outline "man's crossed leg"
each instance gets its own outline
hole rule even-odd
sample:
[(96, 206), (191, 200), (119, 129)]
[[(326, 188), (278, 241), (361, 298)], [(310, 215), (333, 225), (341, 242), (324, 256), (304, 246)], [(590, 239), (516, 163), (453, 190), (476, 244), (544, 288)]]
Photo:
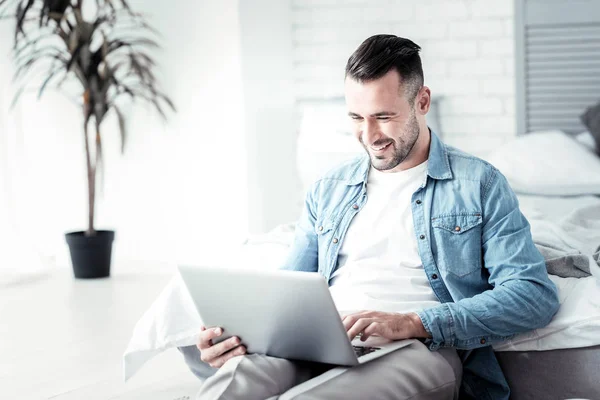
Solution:
[[(351, 368), (337, 367), (323, 373), (318, 364), (292, 361), (273, 357), (255, 354), (236, 357), (229, 360), (213, 375), (206, 380), (201, 388), (197, 398), (204, 400), (221, 399), (225, 400), (242, 399), (293, 399), (308, 400), (342, 398), (347, 399), (409, 399), (413, 400), (438, 399), (457, 399), (462, 375), (462, 366), (454, 349), (443, 349), (433, 352), (420, 342), (416, 341), (410, 345), (363, 364)], [(186, 360), (189, 365), (192, 359), (199, 361), (199, 357), (193, 357), (186, 353)], [(195, 348), (189, 347), (183, 353), (192, 352)]]

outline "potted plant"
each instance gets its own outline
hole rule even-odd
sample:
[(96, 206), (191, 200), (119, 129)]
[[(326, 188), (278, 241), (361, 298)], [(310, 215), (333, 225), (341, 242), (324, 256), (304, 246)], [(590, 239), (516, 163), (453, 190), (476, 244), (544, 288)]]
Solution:
[(42, 80), (36, 83), (39, 97), (49, 88), (65, 90), (65, 82), (75, 81), (76, 94), (82, 113), (87, 175), (88, 207), (87, 231), (66, 233), (66, 240), (69, 246), (75, 278), (93, 278), (109, 276), (112, 245), (115, 231), (96, 230), (94, 224), (96, 189), (100, 186), (96, 176), (102, 173), (103, 161), (101, 128), (106, 117), (112, 113), (116, 115), (121, 138), (121, 153), (126, 149), (126, 121), (122, 110), (123, 102), (140, 99), (150, 103), (162, 117), (166, 119), (165, 108), (175, 109), (170, 99), (158, 90), (155, 76), (152, 71), (156, 64), (146, 50), (159, 47), (152, 37), (157, 33), (145, 21), (142, 15), (132, 11), (126, 0), (0, 0), (0, 19), (11, 19), (15, 21), (15, 28), (13, 53), (16, 64), (15, 80), (20, 84), (13, 103), (17, 101), (26, 88), (31, 76), (42, 71)]

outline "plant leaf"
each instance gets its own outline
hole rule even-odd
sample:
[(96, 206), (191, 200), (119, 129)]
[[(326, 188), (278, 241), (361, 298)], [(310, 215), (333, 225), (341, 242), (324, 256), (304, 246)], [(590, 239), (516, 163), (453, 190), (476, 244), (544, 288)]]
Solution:
[(60, 61), (64, 61), (59, 55), (53, 54), (43, 54), (35, 58), (31, 58), (24, 63), (18, 66), (13, 76), (13, 81), (17, 80), (26, 74), (31, 68), (35, 64), (43, 59), (48, 57), (52, 59), (56, 59)]
[(118, 121), (121, 140), (121, 154), (124, 154), (127, 141), (127, 133), (125, 117), (124, 116), (120, 109), (115, 105), (112, 106), (112, 107), (117, 115)]
[(25, 91), (25, 85), (22, 85), (19, 89), (15, 94), (11, 103), (10, 107), (11, 111), (15, 107), (24, 91)]
[(64, 68), (64, 66), (60, 66), (58, 67), (57, 67), (52, 70), (44, 81), (39, 90), (38, 95), (38, 99), (40, 99), (47, 85), (53, 77), (54, 77), (59, 73), (63, 73), (67, 74), (67, 72)]
[(27, 4), (23, 8), (20, 2), (19, 5), (17, 9), (17, 21), (15, 33), (15, 40), (17, 39), (19, 32), (23, 34), (24, 36), (26, 35), (23, 28), (23, 24), (27, 13), (32, 6), (34, 2), (34, 0), (27, 0)]

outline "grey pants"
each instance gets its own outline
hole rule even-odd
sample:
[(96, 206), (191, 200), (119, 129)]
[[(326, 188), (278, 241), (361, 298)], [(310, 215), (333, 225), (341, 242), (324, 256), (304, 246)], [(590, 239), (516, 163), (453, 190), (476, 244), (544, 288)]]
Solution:
[[(351, 368), (337, 367), (327, 370), (320, 364), (293, 361), (267, 356), (254, 354), (233, 358), (206, 380), (196, 398), (206, 400), (219, 399), (227, 400), (240, 399), (299, 399), (308, 400), (341, 398), (346, 399), (405, 399), (418, 400), (457, 399), (462, 375), (462, 366), (454, 349), (442, 349), (434, 353), (420, 342), (416, 341), (410, 345), (366, 363)], [(192, 370), (199, 371), (189, 361), (194, 357), (182, 350)], [(188, 353), (192, 349), (186, 348)]]

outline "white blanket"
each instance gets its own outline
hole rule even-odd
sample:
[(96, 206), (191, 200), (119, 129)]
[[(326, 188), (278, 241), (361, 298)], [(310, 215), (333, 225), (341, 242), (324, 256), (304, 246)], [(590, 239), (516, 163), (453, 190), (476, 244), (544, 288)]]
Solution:
[(563, 277), (582, 277), (592, 275), (600, 275), (598, 261), (600, 254), (600, 197), (592, 196), (562, 197), (520, 196), (521, 209), (530, 222), (533, 239), (536, 245), (546, 260), (548, 271), (551, 274)]

